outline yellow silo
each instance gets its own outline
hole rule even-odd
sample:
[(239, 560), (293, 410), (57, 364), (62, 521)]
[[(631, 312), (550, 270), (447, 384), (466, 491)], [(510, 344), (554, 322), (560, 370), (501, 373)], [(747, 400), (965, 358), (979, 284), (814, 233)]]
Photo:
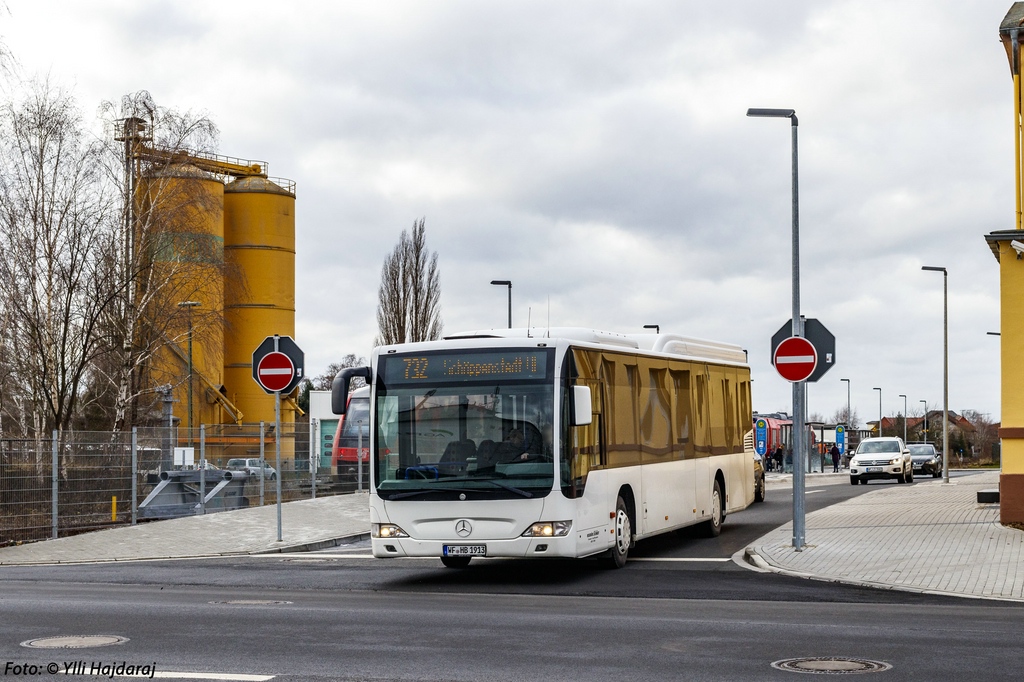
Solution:
[[(211, 395), (224, 381), (223, 315), (224, 294), (224, 185), (219, 179), (191, 165), (175, 164), (148, 175), (140, 183), (141, 204), (137, 222), (140, 242), (152, 259), (154, 279), (153, 295), (146, 303), (154, 337), (162, 337), (168, 345), (154, 358), (150, 369), (154, 385), (169, 383), (174, 387), (174, 413), (182, 426), (223, 422), (222, 410)], [(190, 356), (193, 368), (191, 386), (188, 377), (188, 364)], [(188, 345), (190, 330), (192, 335), (191, 354)]]
[[(242, 177), (224, 187), (224, 248), (227, 274), (224, 305), (224, 380), (227, 398), (241, 411), (245, 422), (274, 422), (274, 396), (266, 393), (257, 385), (252, 376), (252, 353), (268, 335), (294, 336), (295, 324), (295, 201), (294, 184), (289, 181), (272, 181), (263, 177)], [(282, 401), (282, 422), (293, 422), (296, 416), (292, 401)]]

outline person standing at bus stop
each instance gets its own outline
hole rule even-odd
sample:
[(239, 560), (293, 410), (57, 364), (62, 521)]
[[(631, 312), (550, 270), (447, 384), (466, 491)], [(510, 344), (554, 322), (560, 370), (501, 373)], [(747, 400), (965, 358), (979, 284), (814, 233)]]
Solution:
[(841, 454), (839, 449), (836, 444), (833, 444), (830, 450), (830, 454), (832, 459), (833, 465), (833, 473), (840, 473), (840, 462)]

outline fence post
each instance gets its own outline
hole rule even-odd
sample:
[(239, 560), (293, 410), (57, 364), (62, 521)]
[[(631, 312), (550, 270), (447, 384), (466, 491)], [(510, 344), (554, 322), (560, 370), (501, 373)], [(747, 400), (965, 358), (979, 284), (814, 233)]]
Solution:
[(131, 495), (131, 526), (137, 525), (137, 507), (138, 503), (137, 499), (138, 465), (137, 436), (137, 427), (133, 427), (131, 441), (131, 470), (132, 474)]
[(309, 459), (311, 478), (311, 499), (316, 499), (316, 470), (319, 464), (319, 459), (316, 455), (316, 450), (314, 442), (314, 436), (316, 428), (316, 419), (310, 417), (309, 424)]
[(206, 476), (205, 439), (205, 424), (200, 424), (200, 490), (201, 514), (206, 515)]
[(53, 430), (52, 435), (52, 456), (51, 479), (52, 511), (52, 538), (57, 540), (58, 536), (58, 434), (57, 430)]

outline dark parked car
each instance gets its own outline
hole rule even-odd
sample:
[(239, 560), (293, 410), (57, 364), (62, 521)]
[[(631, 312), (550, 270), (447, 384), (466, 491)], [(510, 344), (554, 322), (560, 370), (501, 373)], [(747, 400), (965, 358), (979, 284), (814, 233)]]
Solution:
[(910, 451), (914, 472), (924, 474), (931, 474), (933, 478), (939, 478), (942, 474), (942, 459), (932, 444), (920, 443), (908, 443), (907, 446)]

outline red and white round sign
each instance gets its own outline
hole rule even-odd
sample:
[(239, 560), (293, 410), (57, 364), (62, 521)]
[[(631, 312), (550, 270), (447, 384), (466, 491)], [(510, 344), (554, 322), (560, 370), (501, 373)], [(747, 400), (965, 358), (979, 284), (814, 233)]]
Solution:
[(291, 384), (295, 374), (295, 367), (290, 358), (282, 352), (274, 351), (267, 354), (260, 359), (256, 371), (257, 380), (264, 389), (270, 392), (281, 392)]
[(776, 349), (773, 359), (773, 363), (780, 376), (791, 382), (797, 382), (804, 381), (813, 374), (817, 364), (817, 353), (815, 347), (806, 338), (798, 337), (789, 337), (781, 342)]

